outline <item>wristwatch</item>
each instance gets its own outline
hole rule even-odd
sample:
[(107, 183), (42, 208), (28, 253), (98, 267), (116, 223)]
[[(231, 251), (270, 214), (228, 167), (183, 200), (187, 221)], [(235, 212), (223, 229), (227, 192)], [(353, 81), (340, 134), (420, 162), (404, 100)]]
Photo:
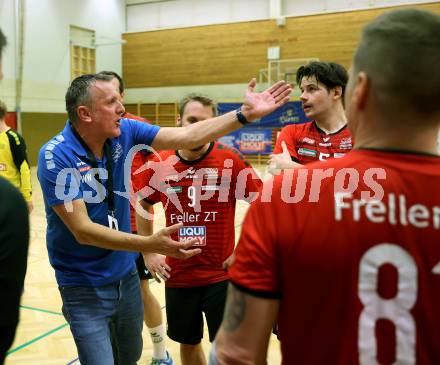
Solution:
[(237, 109), (236, 110), (236, 116), (238, 120), (241, 124), (245, 125), (250, 123), (243, 114), (241, 108), (241, 107)]

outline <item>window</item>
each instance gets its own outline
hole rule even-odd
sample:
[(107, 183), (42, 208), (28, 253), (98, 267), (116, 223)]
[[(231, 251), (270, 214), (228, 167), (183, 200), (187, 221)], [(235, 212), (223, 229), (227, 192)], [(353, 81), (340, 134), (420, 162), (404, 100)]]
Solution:
[(96, 60), (95, 37), (95, 31), (77, 27), (72, 25), (70, 28), (70, 43), (71, 65), (71, 70), (70, 75), (72, 79), (84, 74), (92, 73), (96, 73)]

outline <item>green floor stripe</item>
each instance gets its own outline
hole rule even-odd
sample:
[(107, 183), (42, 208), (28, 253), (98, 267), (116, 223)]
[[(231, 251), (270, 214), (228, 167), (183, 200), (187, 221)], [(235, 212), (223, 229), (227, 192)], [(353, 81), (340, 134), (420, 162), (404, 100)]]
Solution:
[(45, 333), (25, 343), (12, 349), (7, 352), (7, 355), (9, 355), (30, 345), (38, 341), (43, 338), (48, 336), (62, 329), (67, 326), (68, 326), (68, 323), (64, 323), (63, 325), (57, 327), (52, 330)]
[(38, 308), (28, 306), (20, 305), (20, 308), (32, 310), (41, 312), (50, 314), (59, 315), (63, 315), (62, 313), (53, 311), (46, 310)]

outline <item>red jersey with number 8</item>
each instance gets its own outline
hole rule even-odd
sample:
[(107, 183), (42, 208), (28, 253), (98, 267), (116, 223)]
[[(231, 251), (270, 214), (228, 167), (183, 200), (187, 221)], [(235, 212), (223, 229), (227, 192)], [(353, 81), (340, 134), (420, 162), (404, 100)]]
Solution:
[(237, 287), (256, 296), (280, 298), (279, 329), (284, 364), (368, 365), (379, 364), (431, 365), (440, 363), (440, 193), (440, 157), (426, 155), (368, 150), (354, 150), (343, 159), (337, 159), (291, 171), (275, 178), (271, 199), (267, 199), (269, 184), (265, 184), (262, 198), (253, 203), (243, 223), (242, 234), (236, 250), (236, 260), (230, 270), (230, 278)]
[(174, 259), (167, 256), (167, 262), (171, 268), (171, 277), (165, 282), (168, 287), (191, 287), (211, 284), (228, 279), (228, 274), (223, 268), (223, 262), (233, 253), (235, 242), (235, 230), (234, 223), (236, 199), (247, 200), (253, 198), (261, 186), (261, 181), (256, 173), (238, 151), (220, 143), (211, 143), (207, 151), (197, 160), (187, 161), (175, 151), (165, 151), (152, 159), (144, 175), (138, 175), (135, 182), (136, 189), (141, 191), (141, 195), (151, 204), (162, 202), (165, 210), (167, 227), (181, 222), (185, 225), (171, 238), (178, 241), (197, 239), (203, 253), (186, 260)]

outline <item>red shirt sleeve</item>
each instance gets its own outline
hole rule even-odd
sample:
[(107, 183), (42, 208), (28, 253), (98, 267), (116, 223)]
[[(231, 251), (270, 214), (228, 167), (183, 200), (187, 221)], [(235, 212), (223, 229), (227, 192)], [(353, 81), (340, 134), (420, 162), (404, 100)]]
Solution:
[(154, 163), (157, 159), (149, 155), (145, 155), (141, 153), (137, 153), (134, 158), (132, 166), (132, 182), (134, 191), (141, 196), (141, 198), (152, 204), (160, 202), (160, 191), (152, 187), (158, 187), (160, 182), (157, 174), (159, 173), (158, 169), (148, 168), (135, 174), (134, 173), (137, 169), (148, 163), (148, 161), (152, 161)]
[(280, 259), (276, 247), (276, 224), (274, 216), (267, 207), (273, 203), (262, 202), (259, 197), (250, 207), (243, 223), (242, 230), (239, 242), (235, 251), (236, 258), (234, 263), (231, 267), (228, 272), (233, 283), (242, 290), (256, 296), (268, 298), (279, 298), (281, 294), (281, 281), (279, 277)]
[(296, 139), (297, 139), (295, 126), (294, 125), (290, 125), (283, 128), (282, 129), (276, 142), (273, 152), (274, 154), (278, 154), (282, 153), (281, 141), (285, 142), (291, 157), (295, 160), (298, 161), (298, 157), (296, 149)]
[[(148, 161), (152, 160), (154, 156), (153, 154), (146, 154), (142, 152), (137, 152), (133, 158), (131, 170), (131, 179), (133, 187), (134, 192), (139, 192), (142, 188), (146, 186), (146, 182), (148, 175), (150, 169), (146, 168)], [(141, 171), (142, 166), (145, 168)]]

